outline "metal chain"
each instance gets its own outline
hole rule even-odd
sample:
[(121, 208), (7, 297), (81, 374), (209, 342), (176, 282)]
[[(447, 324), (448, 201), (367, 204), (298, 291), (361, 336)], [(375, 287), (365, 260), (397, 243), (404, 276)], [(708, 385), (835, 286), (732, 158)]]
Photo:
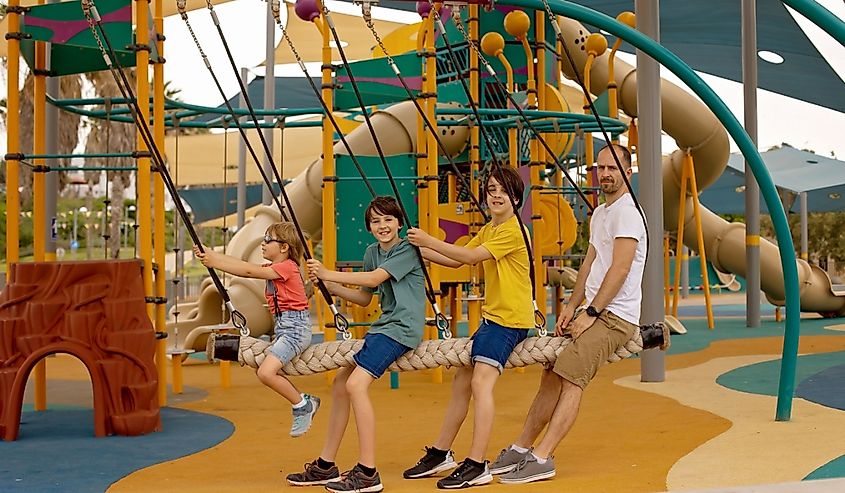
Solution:
[(281, 21), (280, 16), (280, 0), (271, 0), (271, 7), (272, 13), (277, 25), (281, 31), (284, 39), (291, 51), (296, 61), (300, 67), (307, 76), (307, 71), (303, 59), (299, 54), (288, 34), (285, 27)]
[(95, 25), (96, 23), (95, 18), (99, 19), (100, 17), (96, 9), (96, 7), (91, 0), (82, 0), (81, 5), (88, 24), (97, 45), (102, 55), (107, 66), (112, 67), (111, 59), (103, 44), (101, 39), (96, 30)]
[[(177, 9), (179, 12), (181, 17), (185, 23), (189, 32), (203, 59), (207, 66), (209, 62), (206, 55), (189, 21), (186, 9), (186, 0), (177, 0)], [(210, 2), (207, 2), (208, 8), (213, 10), (213, 7)]]

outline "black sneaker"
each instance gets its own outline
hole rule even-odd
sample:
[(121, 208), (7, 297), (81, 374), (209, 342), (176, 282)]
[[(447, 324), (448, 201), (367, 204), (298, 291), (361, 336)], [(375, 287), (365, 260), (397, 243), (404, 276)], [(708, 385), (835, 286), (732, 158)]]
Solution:
[(383, 490), (383, 486), (380, 480), (380, 477), (377, 471), (373, 476), (367, 476), (357, 463), (351, 470), (344, 472), (340, 480), (327, 483), (325, 486), (326, 490), (336, 493), (349, 492), (364, 493), (379, 492)]
[(484, 461), (482, 467), (465, 460), (448, 476), (442, 479), (437, 482), (437, 487), (441, 489), (457, 489), (487, 484), (494, 479), (488, 468), (487, 461)]
[(414, 479), (427, 477), (442, 471), (451, 469), (457, 467), (452, 450), (446, 452), (445, 456), (433, 447), (425, 447), (426, 453), (423, 458), (418, 461), (416, 465), (404, 471), (403, 476), (406, 479)]
[(304, 464), (304, 472), (289, 474), (286, 479), (289, 485), (296, 486), (303, 486), (324, 485), (329, 482), (340, 478), (339, 470), (335, 464), (327, 469), (323, 469), (318, 465), (318, 461), (314, 460), (313, 462)]

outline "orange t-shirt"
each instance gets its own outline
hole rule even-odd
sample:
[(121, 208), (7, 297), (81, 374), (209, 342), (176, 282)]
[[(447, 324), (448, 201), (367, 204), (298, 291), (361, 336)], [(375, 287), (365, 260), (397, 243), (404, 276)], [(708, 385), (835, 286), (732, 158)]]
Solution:
[[(265, 290), (265, 294), (271, 315), (277, 315), (277, 304), (280, 311), (303, 311), (308, 309), (308, 301), (305, 292), (304, 284), (302, 275), (298, 265), (291, 258), (279, 263), (267, 264), (280, 276), (270, 281)], [(270, 286), (270, 282), (275, 286), (275, 302), (274, 295)]]

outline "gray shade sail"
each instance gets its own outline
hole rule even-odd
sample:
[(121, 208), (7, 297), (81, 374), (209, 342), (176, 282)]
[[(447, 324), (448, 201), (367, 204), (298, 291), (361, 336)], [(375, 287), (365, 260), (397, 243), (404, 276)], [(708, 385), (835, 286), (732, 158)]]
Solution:
[[(796, 199), (797, 193), (806, 191), (808, 199), (808, 212), (824, 212), (845, 211), (845, 162), (786, 146), (780, 148), (762, 152), (761, 155), (784, 202), (790, 212), (798, 212), (799, 203)], [(715, 183), (700, 193), (699, 200), (705, 207), (718, 214), (744, 214), (744, 197), (745, 189), (744, 160), (742, 154), (731, 154), (727, 168)], [(634, 174), (632, 185), (637, 190), (638, 174)], [(761, 202), (761, 213), (768, 213), (765, 203)]]

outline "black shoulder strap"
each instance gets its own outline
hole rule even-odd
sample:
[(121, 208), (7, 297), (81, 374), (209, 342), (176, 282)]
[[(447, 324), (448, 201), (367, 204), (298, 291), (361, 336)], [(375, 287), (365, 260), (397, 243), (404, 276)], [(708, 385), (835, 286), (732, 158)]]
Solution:
[(274, 304), (276, 311), (274, 315), (276, 317), (281, 316), (281, 310), (278, 303), (277, 293), (277, 289), (273, 280), (268, 279), (266, 282), (266, 291), (271, 294)]

